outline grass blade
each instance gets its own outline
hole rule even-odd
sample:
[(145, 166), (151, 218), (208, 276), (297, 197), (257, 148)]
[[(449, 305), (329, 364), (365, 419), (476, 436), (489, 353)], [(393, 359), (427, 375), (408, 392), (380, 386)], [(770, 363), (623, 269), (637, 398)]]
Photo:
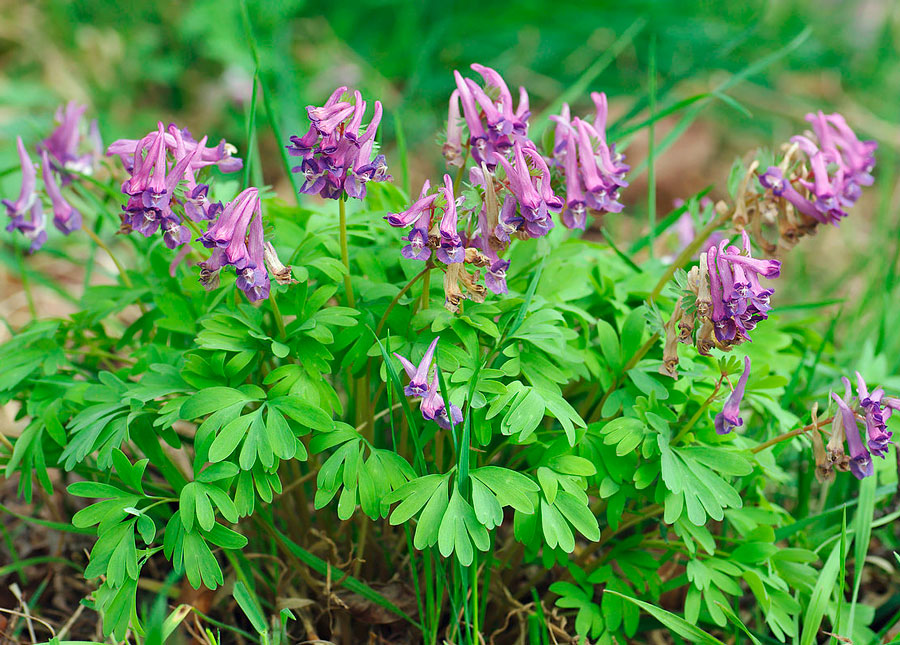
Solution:
[(725, 645), (722, 641), (709, 634), (677, 615), (651, 604), (605, 588), (604, 592), (618, 596), (636, 605), (648, 613), (669, 629), (689, 641), (717, 645)]
[(806, 613), (803, 619), (803, 627), (800, 640), (800, 645), (813, 645), (818, 634), (820, 626), (835, 586), (841, 563), (845, 556), (847, 545), (843, 541), (835, 545), (820, 573), (812, 594)]

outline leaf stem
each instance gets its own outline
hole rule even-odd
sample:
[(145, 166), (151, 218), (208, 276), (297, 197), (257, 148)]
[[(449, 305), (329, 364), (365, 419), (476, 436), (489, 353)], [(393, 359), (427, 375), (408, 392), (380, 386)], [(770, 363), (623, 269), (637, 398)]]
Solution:
[(676, 443), (693, 427), (705, 410), (706, 410), (716, 397), (721, 386), (725, 374), (722, 374), (716, 384), (711, 394), (698, 409), (695, 413), (670, 442), (672, 444)]

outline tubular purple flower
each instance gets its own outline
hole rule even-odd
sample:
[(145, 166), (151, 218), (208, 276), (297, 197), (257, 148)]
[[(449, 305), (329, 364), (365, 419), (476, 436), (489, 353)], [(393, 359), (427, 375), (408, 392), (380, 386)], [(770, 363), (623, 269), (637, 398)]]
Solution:
[(353, 116), (345, 128), (344, 132), (344, 136), (354, 143), (359, 138), (358, 134), (366, 108), (366, 103), (362, 98), (361, 93), (355, 89), (354, 94), (355, 99)]
[(453, 182), (449, 174), (444, 174), (444, 186), (438, 189), (447, 203), (439, 227), (441, 238), (440, 246), (436, 254), (439, 260), (449, 265), (464, 262), (465, 258), (465, 249), (458, 233), (458, 218), (457, 205), (453, 191)]
[(417, 221), (423, 212), (432, 208), (434, 202), (440, 194), (436, 192), (431, 194), (427, 194), (430, 188), (430, 182), (426, 179), (424, 183), (419, 197), (417, 201), (411, 205), (409, 209), (400, 213), (389, 213), (384, 217), (392, 227), (406, 227)]
[(832, 397), (838, 405), (850, 454), (850, 470), (859, 480), (874, 474), (874, 466), (871, 457), (862, 442), (854, 414), (845, 401), (835, 393), (832, 393)]
[(463, 419), (461, 411), (455, 404), (450, 404), (451, 409), (449, 417), (447, 414), (445, 404), (438, 387), (438, 378), (436, 372), (430, 381), (429, 386), (422, 399), (420, 407), (423, 418), (436, 421), (441, 428), (449, 430), (453, 426), (458, 425)]
[(514, 116), (512, 111), (513, 105), (512, 96), (505, 82), (500, 74), (496, 70), (476, 63), (470, 65), (472, 70), (481, 75), (484, 80), (486, 85), (498, 88), (499, 92), (500, 103), (504, 112), (507, 117)]
[(775, 196), (782, 197), (792, 204), (799, 212), (815, 219), (822, 223), (829, 223), (829, 220), (820, 213), (811, 202), (800, 194), (784, 176), (782, 172), (779, 168), (772, 166), (767, 169), (763, 174), (759, 175), (759, 181), (762, 186), (771, 190)]
[[(22, 179), (19, 197), (15, 202), (5, 199), (1, 202), (7, 208), (7, 213), (11, 220), (7, 226), (7, 231), (19, 230), (31, 243), (28, 253), (34, 253), (43, 246), (47, 239), (45, 218), (40, 200), (35, 192), (36, 184), (36, 170), (27, 153), (21, 137), (17, 137), (17, 149), (21, 165)], [(30, 219), (26, 220), (26, 215), (30, 215)]]
[(721, 321), (725, 316), (724, 306), (722, 298), (722, 288), (720, 279), (717, 268), (717, 257), (718, 249), (713, 246), (708, 249), (705, 255), (709, 279), (710, 290), (713, 309), (712, 319), (714, 322)]
[[(570, 108), (568, 104), (563, 102), (560, 115), (552, 115), (548, 118), (556, 123), (554, 131), (554, 144), (553, 153), (555, 157), (564, 156), (564, 161), (568, 163), (569, 151), (568, 142), (573, 139), (573, 131), (571, 125), (571, 121)], [(577, 173), (577, 158), (574, 165)]]
[(584, 230), (586, 225), (586, 214), (584, 193), (581, 184), (581, 180), (578, 170), (578, 160), (575, 139), (570, 135), (565, 142), (564, 169), (566, 184), (566, 208), (562, 215), (562, 221), (567, 228)]
[(512, 194), (508, 194), (505, 198), (500, 210), (498, 219), (498, 223), (494, 231), (494, 235), (502, 244), (508, 244), (511, 240), (510, 236), (521, 229), (525, 219), (516, 215), (516, 199)]
[(595, 113), (594, 128), (599, 133), (605, 133), (608, 113), (608, 107), (606, 93), (591, 92), (590, 96), (595, 106)]
[(50, 156), (51, 165), (61, 174), (64, 186), (69, 180), (66, 170), (74, 170), (84, 173), (89, 173), (92, 168), (94, 157), (92, 153), (79, 155), (78, 150), (81, 139), (80, 125), (82, 117), (87, 108), (72, 101), (63, 107), (57, 108), (56, 119), (59, 124), (53, 131), (48, 138), (38, 143), (38, 152), (46, 151)]
[(524, 134), (527, 127), (527, 120), (530, 115), (530, 108), (529, 97), (525, 87), (521, 86), (519, 88), (519, 102), (516, 109), (515, 116), (521, 124), (522, 134)]
[(777, 260), (765, 260), (757, 259), (738, 254), (725, 253), (722, 257), (731, 262), (741, 265), (747, 269), (770, 279), (779, 277), (781, 262)]
[(554, 193), (551, 184), (551, 180), (550, 171), (542, 155), (534, 148), (526, 147), (524, 152), (531, 160), (535, 167), (541, 174), (541, 188), (540, 193), (543, 200), (551, 210), (557, 211), (562, 207), (564, 202)]
[(270, 281), (265, 263), (264, 235), (261, 210), (256, 213), (249, 226), (247, 247), (249, 258), (248, 264), (242, 269), (238, 270), (236, 284), (246, 295), (250, 301), (254, 302), (268, 298), (270, 290)]
[(457, 89), (451, 93), (448, 109), (447, 134), (447, 139), (442, 149), (442, 153), (448, 165), (456, 167), (461, 167), (463, 162), (461, 142), (462, 134), (459, 95), (459, 90)]
[(430, 210), (425, 210), (420, 215), (411, 229), (406, 238), (400, 238), (406, 240), (410, 243), (402, 248), (401, 252), (402, 256), (408, 259), (424, 261), (428, 260), (431, 255), (431, 250), (428, 245), (429, 241), (429, 233), (431, 225), (431, 214)]
[(67, 235), (81, 227), (82, 221), (81, 214), (64, 199), (54, 177), (47, 151), (42, 151), (42, 174), (46, 191), (51, 201), (53, 212), (53, 223), (60, 231)]
[(721, 435), (730, 433), (736, 427), (743, 425), (743, 420), (740, 415), (740, 406), (745, 390), (751, 367), (751, 362), (749, 357), (744, 357), (744, 369), (734, 389), (725, 404), (722, 411), (715, 416), (714, 423), (716, 432)]
[(431, 367), (439, 337), (435, 337), (427, 349), (423, 357), (417, 366), (412, 364), (408, 359), (396, 353), (393, 354), (401, 363), (410, 380), (408, 385), (404, 388), (404, 392), (407, 396), (418, 397), (425, 395), (429, 385), (428, 380), (429, 372)]

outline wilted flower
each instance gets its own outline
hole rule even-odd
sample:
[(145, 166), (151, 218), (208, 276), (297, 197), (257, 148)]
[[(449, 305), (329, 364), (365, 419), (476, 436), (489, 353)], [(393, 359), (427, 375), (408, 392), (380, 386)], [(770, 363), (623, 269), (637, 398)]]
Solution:
[(366, 184), (371, 181), (381, 182), (390, 179), (384, 155), (372, 156), (375, 144), (375, 136), (382, 117), (382, 104), (375, 100), (373, 116), (363, 133), (359, 132), (367, 105), (359, 92), (354, 91), (354, 104), (340, 100), (347, 88), (342, 86), (336, 89), (322, 107), (308, 106), (306, 110), (312, 124), (304, 136), (290, 136), (291, 144), (287, 146), (290, 155), (303, 158), (300, 165), (293, 168), (293, 172), (302, 173), (305, 178), (299, 192), (307, 194), (316, 194), (327, 199), (340, 199), (344, 193), (353, 198), (362, 199), (366, 194)]
[(743, 425), (743, 420), (740, 414), (740, 406), (745, 390), (746, 384), (750, 374), (751, 362), (749, 357), (744, 357), (744, 369), (737, 383), (734, 387), (723, 408), (715, 417), (714, 424), (717, 434), (728, 434), (736, 427)]

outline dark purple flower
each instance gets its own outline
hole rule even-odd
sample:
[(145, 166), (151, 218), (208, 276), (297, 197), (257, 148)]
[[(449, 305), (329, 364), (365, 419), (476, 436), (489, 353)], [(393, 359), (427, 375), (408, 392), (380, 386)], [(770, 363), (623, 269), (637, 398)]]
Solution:
[(412, 364), (408, 359), (394, 352), (394, 354), (400, 361), (410, 380), (408, 385), (404, 388), (404, 392), (407, 396), (418, 397), (423, 396), (428, 389), (429, 384), (428, 382), (429, 374), (439, 337), (436, 337), (431, 343), (427, 349), (423, 357), (417, 366)]
[(740, 406), (750, 372), (751, 362), (749, 357), (744, 357), (744, 370), (739, 379), (731, 394), (726, 401), (722, 411), (715, 416), (714, 423), (717, 434), (729, 434), (734, 428), (743, 425), (743, 420), (740, 415)]
[(64, 199), (54, 177), (47, 151), (42, 151), (42, 173), (47, 194), (50, 198), (53, 211), (53, 223), (60, 231), (67, 235), (81, 227), (82, 221), (81, 214)]
[(17, 148), (21, 165), (22, 179), (19, 197), (15, 202), (5, 199), (1, 203), (6, 207), (7, 213), (11, 220), (7, 227), (7, 231), (19, 230), (25, 237), (31, 241), (29, 252), (34, 253), (45, 243), (47, 238), (45, 220), (41, 202), (36, 192), (36, 170), (27, 153), (21, 137), (17, 137)]
[(893, 433), (887, 429), (886, 422), (890, 415), (890, 408), (887, 403), (883, 402), (884, 396), (884, 389), (878, 388), (870, 394), (864, 380), (859, 372), (855, 372), (857, 383), (857, 394), (861, 412), (864, 413), (868, 446), (873, 455), (885, 458)]
[(502, 244), (508, 244), (511, 240), (510, 236), (523, 228), (524, 219), (516, 214), (516, 199), (512, 194), (508, 194), (505, 198), (500, 210), (499, 215), (498, 223), (494, 231), (494, 235)]
[(268, 298), (270, 290), (270, 281), (265, 263), (264, 235), (261, 211), (258, 210), (249, 227), (248, 232), (247, 245), (249, 261), (242, 269), (238, 269), (236, 284), (247, 296), (250, 301), (254, 302)]

